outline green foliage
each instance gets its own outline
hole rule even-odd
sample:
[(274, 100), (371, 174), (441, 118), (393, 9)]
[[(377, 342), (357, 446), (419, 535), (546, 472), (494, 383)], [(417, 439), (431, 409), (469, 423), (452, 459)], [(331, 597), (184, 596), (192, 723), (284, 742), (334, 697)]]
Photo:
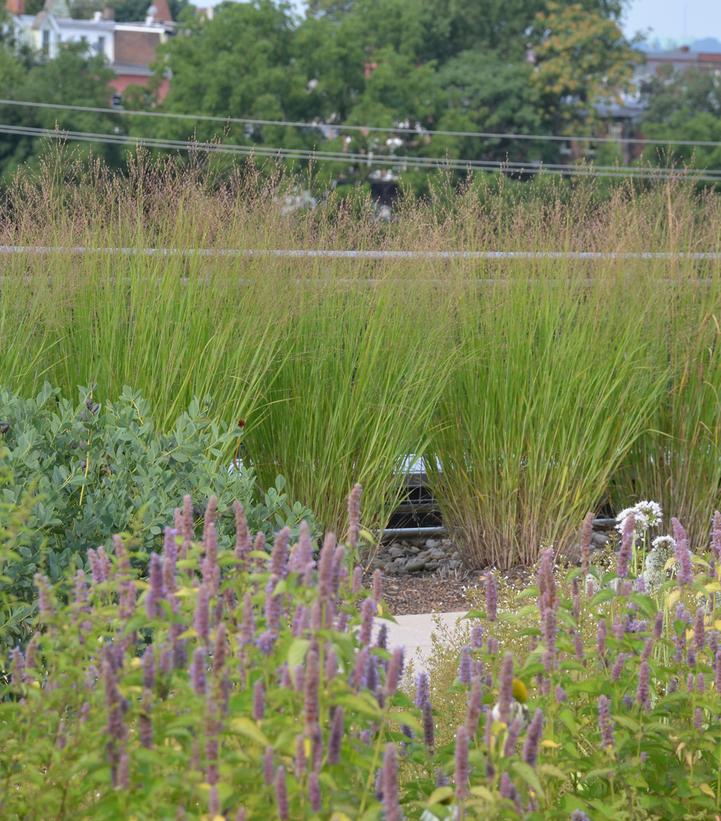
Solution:
[(254, 550), (241, 521), (236, 549), (216, 549), (213, 511), (206, 513), (203, 543), (194, 543), (188, 522), (166, 542), (150, 579), (138, 579), (123, 539), (115, 539), (112, 558), (89, 583), (82, 571), (75, 574), (73, 600), (63, 607), (56, 587), (37, 577), (41, 600), (35, 633), (24, 651), (12, 650), (0, 694), (2, 817), (172, 817), (180, 805), (188, 818), (243, 817), (250, 819), (375, 819), (394, 817), (437, 819), (567, 819), (575, 810), (594, 818), (712, 817), (721, 799), (718, 768), (721, 667), (714, 602), (720, 589), (718, 571), (699, 552), (689, 581), (668, 580), (655, 595), (634, 591), (635, 580), (591, 567), (587, 586), (577, 571), (554, 573), (552, 551), (545, 553), (536, 584), (520, 592), (511, 606), (469, 612), (471, 635), (454, 674), (448, 649), (431, 666), (430, 699), (419, 688), (415, 698), (397, 687), (400, 653), (371, 642), (373, 615), (387, 616), (377, 584), (373, 597), (347, 583), (347, 555), (328, 538), (315, 571), (307, 530), (289, 551), (287, 531), (278, 535), (271, 550)]
[(8, 475), (0, 497), (9, 511), (26, 509), (31, 500), (25, 529), (11, 540), (17, 559), (5, 566), (3, 587), (27, 602), (32, 599), (32, 577), (37, 570), (46, 573), (53, 582), (62, 579), (66, 568), (82, 567), (86, 550), (104, 543), (108, 533), (129, 533), (142, 557), (162, 544), (162, 528), (171, 518), (178, 499), (189, 493), (203, 503), (215, 495), (221, 514), (218, 525), (221, 542), (225, 543), (234, 527), (232, 501), (242, 501), (252, 526), (270, 533), (287, 525), (295, 527), (310, 514), (301, 505), (289, 503), (282, 479), (259, 498), (252, 470), (227, 470), (233, 454), (241, 453), (241, 431), (212, 420), (210, 403), (194, 401), (167, 431), (158, 430), (149, 405), (138, 393), (126, 387), (116, 401), (100, 407), (89, 390), (81, 389), (79, 403), (74, 405), (47, 384), (35, 399), (24, 399), (0, 389), (0, 419), (3, 425), (4, 467)]

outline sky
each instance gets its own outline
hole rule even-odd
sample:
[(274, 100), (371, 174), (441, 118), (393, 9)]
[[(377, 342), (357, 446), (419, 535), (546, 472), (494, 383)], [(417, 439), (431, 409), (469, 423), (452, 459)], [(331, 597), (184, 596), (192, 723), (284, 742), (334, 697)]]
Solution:
[(624, 28), (627, 35), (632, 35), (639, 31), (652, 29), (651, 40), (657, 38), (663, 41), (671, 39), (681, 42), (691, 41), (707, 37), (715, 37), (721, 40), (721, 0), (631, 0), (625, 15)]

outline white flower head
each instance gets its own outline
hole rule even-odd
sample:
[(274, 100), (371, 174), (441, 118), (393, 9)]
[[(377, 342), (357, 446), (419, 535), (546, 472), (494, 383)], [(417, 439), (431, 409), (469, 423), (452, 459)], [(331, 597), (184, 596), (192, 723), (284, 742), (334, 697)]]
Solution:
[(618, 514), (616, 528), (619, 532), (623, 531), (625, 523), (629, 516), (633, 515), (635, 522), (634, 528), (636, 536), (642, 536), (652, 527), (658, 527), (662, 524), (663, 516), (661, 507), (657, 502), (649, 500), (642, 500), (632, 507), (624, 509)]

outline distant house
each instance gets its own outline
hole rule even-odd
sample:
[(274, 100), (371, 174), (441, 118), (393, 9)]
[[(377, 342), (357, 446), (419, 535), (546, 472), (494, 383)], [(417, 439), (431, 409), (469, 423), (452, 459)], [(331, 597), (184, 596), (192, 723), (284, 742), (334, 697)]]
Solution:
[[(174, 25), (167, 0), (154, 0), (143, 21), (123, 23), (114, 20), (111, 8), (97, 13), (90, 19), (76, 19), (71, 17), (66, 0), (46, 0), (43, 9), (36, 15), (25, 14), (25, 0), (6, 0), (6, 7), (10, 17), (10, 26), (17, 41), (53, 59), (63, 44), (85, 43), (89, 54), (102, 55), (116, 74), (111, 83), (118, 95), (116, 102), (130, 85), (147, 86), (152, 74), (151, 66), (155, 60), (158, 46), (174, 33)], [(158, 99), (162, 100), (167, 94), (170, 80), (165, 76), (157, 92)]]

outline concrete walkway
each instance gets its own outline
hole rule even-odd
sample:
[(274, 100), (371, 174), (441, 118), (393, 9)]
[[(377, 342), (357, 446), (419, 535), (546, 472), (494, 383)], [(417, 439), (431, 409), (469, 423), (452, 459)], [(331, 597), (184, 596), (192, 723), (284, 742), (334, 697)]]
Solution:
[(391, 650), (398, 646), (404, 646), (406, 662), (413, 660), (416, 671), (425, 669), (433, 650), (433, 638), (444, 644), (461, 644), (474, 621), (464, 619), (466, 611), (457, 612), (406, 615), (396, 616), (396, 623), (381, 619), (376, 619), (376, 630), (384, 623), (388, 631), (388, 649)]

